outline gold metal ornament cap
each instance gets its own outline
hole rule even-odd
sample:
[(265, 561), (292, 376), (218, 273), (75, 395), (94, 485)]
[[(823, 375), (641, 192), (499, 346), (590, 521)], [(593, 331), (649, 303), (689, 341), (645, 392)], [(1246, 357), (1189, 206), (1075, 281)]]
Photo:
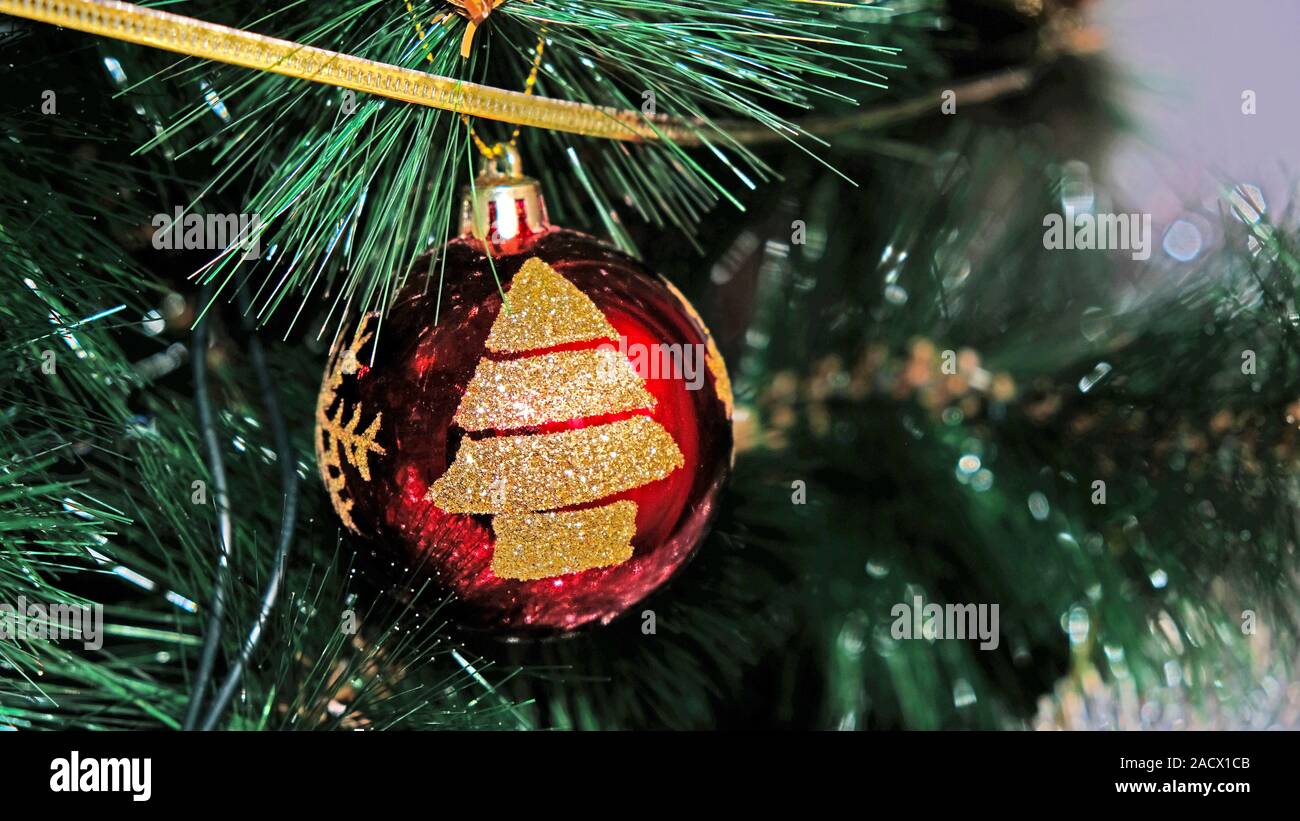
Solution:
[(469, 236), (494, 244), (502, 244), (544, 232), (550, 227), (539, 181), (522, 174), (520, 155), (515, 147), (507, 144), (498, 144), (492, 148), (491, 156), (484, 156), (474, 184), (462, 188), (460, 230), (461, 236)]

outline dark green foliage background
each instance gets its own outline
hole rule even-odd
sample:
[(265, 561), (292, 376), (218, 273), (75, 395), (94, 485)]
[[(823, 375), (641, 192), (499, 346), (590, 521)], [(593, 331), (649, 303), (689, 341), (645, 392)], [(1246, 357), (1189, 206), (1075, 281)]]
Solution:
[[(1029, 66), (1034, 90), (948, 118), (931, 114), (882, 129), (849, 131), (808, 153), (781, 143), (754, 148), (753, 165), (775, 181), (748, 191), (702, 150), (686, 170), (668, 149), (629, 151), (555, 135), (525, 140), (530, 168), (543, 178), (557, 220), (633, 247), (700, 305), (727, 356), (754, 445), (741, 451), (714, 530), (686, 571), (622, 620), (560, 640), (516, 645), (458, 630), (453, 603), (415, 579), (390, 596), (365, 567), (375, 547), (343, 538), (317, 479), (311, 442), (316, 390), (342, 293), (376, 305), (399, 284), (405, 260), (440, 242), (455, 191), (468, 174), (465, 135), (454, 117), (362, 100), (365, 129), (391, 137), (391, 155), (346, 158), (347, 173), (313, 169), (320, 208), (279, 234), (286, 248), (324, 248), (352, 196), (347, 174), (375, 173), (374, 206), (360, 232), (374, 245), (322, 260), (320, 287), (299, 271), (283, 290), (257, 290), (282, 272), (225, 265), (217, 270), (210, 375), (235, 505), (236, 549), (220, 665), (235, 658), (269, 572), (282, 508), (274, 453), (247, 353), (248, 334), (262, 334), (293, 439), (304, 495), (286, 585), (224, 726), (235, 728), (981, 728), (1019, 726), (1061, 678), (1092, 669), (1150, 692), (1169, 685), (1171, 663), (1187, 692), (1246, 698), (1253, 673), (1239, 612), (1254, 609), (1282, 648), (1294, 647), (1289, 607), (1295, 596), (1295, 429), (1284, 420), (1299, 391), (1293, 312), (1298, 269), (1291, 237), (1263, 222), (1253, 229), (1262, 251), (1247, 249), (1249, 227), (1222, 211), (1223, 244), (1191, 264), (1132, 266), (1116, 254), (1043, 251), (1041, 216), (1058, 210), (1069, 160), (1097, 161), (1122, 118), (1106, 106), (1114, 80), (1096, 59), (1037, 60), (1040, 23), (994, 4), (896, 4), (903, 13), (849, 29), (902, 52), (884, 90), (818, 76), (818, 115), (850, 114), (844, 94), (881, 106), (986, 73)], [(190, 339), (188, 324), (149, 337), (139, 319), (175, 290), (199, 308), (192, 273), (206, 258), (148, 248), (149, 216), (200, 197), (207, 211), (241, 212), (320, 137), (361, 139), (335, 110), (263, 108), (291, 93), (320, 103), (334, 93), (15, 22), (0, 41), (4, 132), (0, 147), (0, 600), (102, 601), (110, 633), (100, 653), (65, 644), (0, 641), (0, 724), (23, 728), (178, 728), (191, 690), (204, 619), (167, 601), (165, 591), (210, 602), (217, 522), (212, 505), (192, 504), (192, 482), (206, 478), (188, 366), (150, 380), (134, 364)], [(1015, 380), (1017, 398), (955, 413), (882, 388), (921, 338), (940, 350), (976, 349), (985, 367)], [(279, 10), (262, 29), (370, 50), (372, 56), (419, 66), (400, 3)], [(991, 652), (968, 642), (891, 641), (891, 607), (917, 593), (928, 601), (999, 603), (1002, 642)], [(593, 99), (598, 85), (571, 56), (593, 48), (593, 14), (647, 14), (638, 4), (582, 3), (557, 33), (543, 93)], [(516, 57), (461, 66), (472, 78), (517, 86), (537, 20), (560, 7), (512, 3), (478, 48)], [(722, 105), (687, 87), (665, 95), (665, 111), (743, 113), (751, 103)], [(602, 61), (628, 106), (640, 99), (614, 59), (648, 29), (603, 42)], [(888, 354), (882, 374), (866, 393), (849, 390), (854, 365), (872, 348)], [(257, 19), (240, 4), (180, 3), (179, 11), (235, 24)], [(994, 480), (983, 492), (955, 476), (958, 459), (975, 453)], [(201, 104), (200, 80), (217, 89), (238, 120), (227, 129)], [(258, 330), (241, 321), (232, 293), (246, 283), (257, 294)], [(1117, 294), (1156, 275), (1179, 283), (1124, 304)], [(117, 89), (102, 68), (105, 55), (120, 59), (133, 85)], [(1086, 394), (1077, 383), (1104, 360), (1113, 370)], [(770, 105), (782, 117), (800, 114), (794, 92)], [(57, 91), (58, 116), (40, 114), (41, 90)], [(230, 134), (265, 127), (259, 151)], [(1241, 350), (1257, 352), (1257, 376), (1241, 374)], [(359, 617), (356, 639), (338, 630), (345, 610)], [(1090, 503), (1094, 478), (1107, 481), (1107, 504)], [(57, 375), (41, 373), (42, 351), (57, 351)], [(153, 590), (127, 583), (120, 566), (151, 579)], [(1211, 419), (1227, 409), (1234, 423), (1211, 434)], [(790, 245), (793, 221), (805, 223), (807, 243)], [(655, 611), (656, 633), (643, 634), (641, 610)], [(806, 482), (807, 504), (792, 504), (793, 482)], [(1031, 516), (1030, 495), (1040, 493), (1048, 512)]]

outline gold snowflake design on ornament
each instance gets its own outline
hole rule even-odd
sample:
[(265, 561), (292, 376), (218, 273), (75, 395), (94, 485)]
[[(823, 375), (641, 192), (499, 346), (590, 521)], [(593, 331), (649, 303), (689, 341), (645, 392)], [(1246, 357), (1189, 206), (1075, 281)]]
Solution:
[(357, 358), (360, 351), (373, 336), (368, 327), (375, 314), (371, 313), (363, 317), (350, 345), (332, 359), (327, 377), (322, 385), (317, 401), (315, 446), (318, 463), (332, 504), (343, 523), (354, 532), (359, 532), (350, 514), (354, 501), (344, 497), (346, 478), (343, 471), (344, 462), (356, 469), (363, 481), (371, 481), (369, 457), (372, 452), (383, 455), (387, 452), (376, 440), (382, 424), (382, 411), (376, 414), (364, 431), (357, 432), (364, 414), (360, 402), (352, 408), (351, 415), (347, 416), (346, 402), (338, 398), (338, 391), (346, 377), (355, 375), (358, 367)]

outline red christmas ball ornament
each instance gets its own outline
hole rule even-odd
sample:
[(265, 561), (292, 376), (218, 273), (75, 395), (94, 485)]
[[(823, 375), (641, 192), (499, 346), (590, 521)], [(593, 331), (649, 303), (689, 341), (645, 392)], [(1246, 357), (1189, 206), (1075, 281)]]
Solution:
[(424, 567), (467, 608), (474, 624), (520, 633), (565, 631), (592, 622), (607, 623), (668, 581), (700, 544), (730, 468), (732, 395), (723, 360), (698, 315), (676, 288), (632, 258), (584, 234), (551, 226), (536, 182), (519, 174), (516, 153), (505, 149), (506, 168), (489, 167), (481, 174), (462, 206), (462, 235), (420, 262), (381, 323), (369, 314), (334, 347), (318, 402), (316, 444), (321, 473), (342, 523), (400, 566)]

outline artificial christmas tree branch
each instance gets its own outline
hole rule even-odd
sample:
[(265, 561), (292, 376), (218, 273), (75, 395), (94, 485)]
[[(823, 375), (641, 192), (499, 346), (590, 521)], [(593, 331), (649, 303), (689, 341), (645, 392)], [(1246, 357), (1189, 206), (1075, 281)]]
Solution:
[[(581, 102), (584, 91), (564, 71), (575, 45), (615, 59), (614, 48), (625, 38), (624, 50), (655, 32), (682, 39), (677, 48), (691, 51), (709, 46), (706, 39), (648, 28), (640, 34), (636, 16), (602, 32), (599, 42), (580, 32), (596, 22), (573, 10), (547, 10), (540, 21), (561, 26), (556, 36), (570, 48), (557, 50), (545, 81), (557, 83), (580, 102), (541, 100), (527, 93), (536, 77), (535, 57), (524, 92), (509, 92), (449, 76), (464, 70), (463, 61), (435, 62), (434, 37), (444, 35), (441, 28), (417, 40), (429, 67), (449, 75), (432, 75), (393, 63), (388, 64), (134, 6), (76, 0), (67, 4), (4, 0), (19, 13), (53, 15), (62, 24), (290, 76), (348, 86), (335, 79), (353, 77), (353, 87), (417, 103), (518, 123), (541, 124), (512, 115), (536, 105), (577, 107), (583, 122), (638, 122), (642, 138), (664, 139), (668, 144), (660, 154), (609, 154), (622, 167), (611, 169), (629, 181), (631, 202), (646, 216), (664, 208), (675, 225), (689, 232), (715, 196), (742, 205), (736, 194), (678, 146), (703, 144), (717, 157), (722, 147), (737, 150), (762, 178), (772, 175), (744, 146), (876, 128), (912, 119), (937, 108), (937, 91), (864, 113), (787, 121), (768, 112), (736, 83), (747, 71), (729, 72), (723, 86), (701, 73), (687, 79), (700, 84), (699, 101), (689, 101), (685, 116), (667, 117)], [(429, 215), (449, 209), (455, 186), (440, 175), (427, 195), (419, 187), (431, 168), (446, 167), (461, 136), (419, 110), (382, 112), (369, 101), (343, 123), (345, 133), (305, 141), (243, 209), (262, 214), (268, 246), (293, 236), (298, 254), (278, 257), (265, 277), (269, 290), (258, 289), (258, 320), (265, 322), (290, 288), (330, 281), (340, 264), (352, 263), (334, 307), (348, 306), (355, 294), (363, 311), (380, 304), (416, 254), (408, 215), (397, 225), (392, 215), (423, 214), (422, 223), (436, 225)], [(220, 152), (228, 155), (205, 190), (229, 186), (240, 170), (257, 161), (258, 120), (271, 116), (266, 129), (282, 129), (283, 93), (306, 94), (286, 87), (231, 124), (218, 138), (235, 137)], [(825, 74), (804, 47), (787, 57), (767, 46), (742, 45), (740, 41), (727, 47), (755, 49), (740, 65), (761, 69), (766, 58), (776, 76), (763, 76), (762, 93), (807, 108), (806, 96), (822, 90), (831, 99), (848, 97), (794, 81), (796, 66), (815, 79)], [(1030, 71), (1015, 68), (999, 75), (944, 87), (968, 106), (1024, 90)], [(400, 142), (389, 138), (411, 130), (417, 128), (416, 150), (404, 152), (397, 185), (390, 185), (382, 208), (370, 187)], [(465, 108), (444, 93), (449, 82), (460, 96), (481, 91), (513, 101)], [(196, 274), (205, 282), (227, 280), (235, 257), (224, 253)], [(660, 93), (666, 103), (691, 88), (647, 73), (648, 94)], [(798, 21), (819, 33), (816, 43), (843, 46), (818, 19), (805, 16)], [(703, 113), (708, 101), (748, 115), (748, 119), (710, 118)], [(593, 200), (601, 200), (600, 183), (579, 166), (579, 175)], [(613, 238), (629, 251), (634, 246), (615, 221), (606, 221)], [(568, 126), (561, 122), (547, 124), (547, 139), (556, 139)], [(341, 261), (335, 252), (341, 226), (349, 229)], [(409, 53), (409, 45), (398, 37), (390, 60)], [(168, 127), (145, 145), (156, 148), (173, 133)], [(545, 4), (518, 9), (530, 23)], [(249, 75), (236, 88), (264, 82), (258, 75)], [(393, 94), (408, 87), (424, 88), (429, 93)], [(399, 201), (427, 199), (427, 204), (399, 207)], [(599, 136), (626, 139), (633, 132), (604, 133)], [(616, 59), (635, 59), (635, 51), (619, 51)], [(286, 276), (277, 280), (274, 269), (287, 265)], [(313, 185), (322, 175), (339, 182)], [(365, 272), (383, 268), (383, 280)], [(305, 263), (319, 258), (323, 271)], [(210, 91), (209, 107), (222, 96)], [(358, 144), (364, 128), (373, 136)], [(308, 213), (327, 217), (308, 222)], [(701, 10), (682, 9), (687, 18)], [(582, 134), (601, 131), (584, 125)]]
[[(692, 121), (544, 97), (485, 86), (344, 54), (113, 0), (0, 0), (0, 12), (181, 54), (359, 91), (464, 115), (564, 133), (626, 141), (666, 140), (685, 145), (701, 145), (700, 129), (706, 126), (726, 134), (730, 142), (749, 144), (785, 139), (801, 133), (824, 136), (854, 129), (879, 128), (933, 111), (935, 95), (927, 95), (906, 103), (862, 114), (805, 121), (790, 129), (755, 128), (742, 121), (696, 119)], [(964, 105), (980, 104), (1028, 88), (1032, 74), (1024, 68), (950, 87)], [(1094, 50), (1097, 44), (1077, 42), (1058, 51)]]
[(115, 0), (0, 0), (0, 12), (181, 54), (317, 82), (465, 115), (573, 134), (627, 141), (660, 140), (697, 143), (696, 131), (703, 123), (687, 124), (669, 117), (650, 117), (639, 112), (582, 104), (493, 88), (257, 34)]
[[(636, 2), (614, 4), (597, 12), (548, 1), (500, 5), (466, 61), (453, 50), (451, 28), (436, 25), (420, 39), (409, 17), (425, 18), (436, 4), (373, 0), (310, 14), (292, 5), (247, 23), (257, 27), (273, 20), (288, 43), (313, 45), (406, 71), (422, 68), (462, 85), (529, 87), (525, 77), (511, 78), (514, 48), (529, 68), (535, 65), (539, 30), (547, 30), (547, 59), (536, 81), (538, 93), (565, 98), (589, 109), (617, 109), (646, 124), (675, 124), (689, 134), (660, 129), (661, 142), (592, 141), (564, 146), (556, 155), (567, 155), (617, 243), (634, 248), (606, 199), (609, 179), (623, 179), (628, 187), (620, 199), (649, 219), (666, 220), (689, 235), (706, 210), (721, 198), (741, 206), (740, 196), (709, 162), (720, 157), (746, 188), (774, 173), (730, 134), (758, 121), (753, 136), (774, 128), (788, 141), (801, 137), (799, 126), (772, 108), (809, 109), (813, 100), (853, 101), (831, 82), (882, 88), (880, 70), (897, 64), (862, 58), (862, 51), (891, 57), (899, 49), (862, 42), (861, 33), (884, 27), (874, 11), (866, 22), (822, 19), (830, 10), (803, 10), (793, 17), (786, 2), (711, 0), (671, 8)], [(445, 235), (445, 216), (460, 185), (453, 171), (468, 135), (438, 110), (419, 105), (391, 106), (379, 98), (340, 91), (267, 71), (233, 72), (205, 63), (204, 102), (173, 114), (160, 96), (140, 94), (143, 82), (118, 81), (155, 122), (167, 123), (144, 139), (140, 152), (172, 151), (181, 137), (200, 132), (177, 156), (203, 152), (214, 158), (210, 180), (199, 189), (204, 198), (230, 193), (240, 198), (239, 211), (261, 215), (263, 246), (295, 248), (263, 264), (255, 300), (259, 322), (268, 321), (290, 292), (326, 288), (331, 292), (330, 319), (383, 306), (412, 260)], [(153, 88), (188, 82), (190, 67), (143, 70)], [(201, 282), (227, 282), (235, 259), (223, 254), (196, 274)], [(574, 134), (542, 129), (524, 147), (530, 158), (553, 152), (542, 143), (574, 139)], [(571, 208), (574, 186), (555, 186), (552, 208)], [(701, 152), (686, 152), (670, 138), (692, 144), (707, 135)], [(650, 60), (652, 51), (682, 55), (678, 61)], [(539, 176), (555, 173), (550, 167), (530, 166)], [(211, 130), (215, 113), (222, 126)]]

